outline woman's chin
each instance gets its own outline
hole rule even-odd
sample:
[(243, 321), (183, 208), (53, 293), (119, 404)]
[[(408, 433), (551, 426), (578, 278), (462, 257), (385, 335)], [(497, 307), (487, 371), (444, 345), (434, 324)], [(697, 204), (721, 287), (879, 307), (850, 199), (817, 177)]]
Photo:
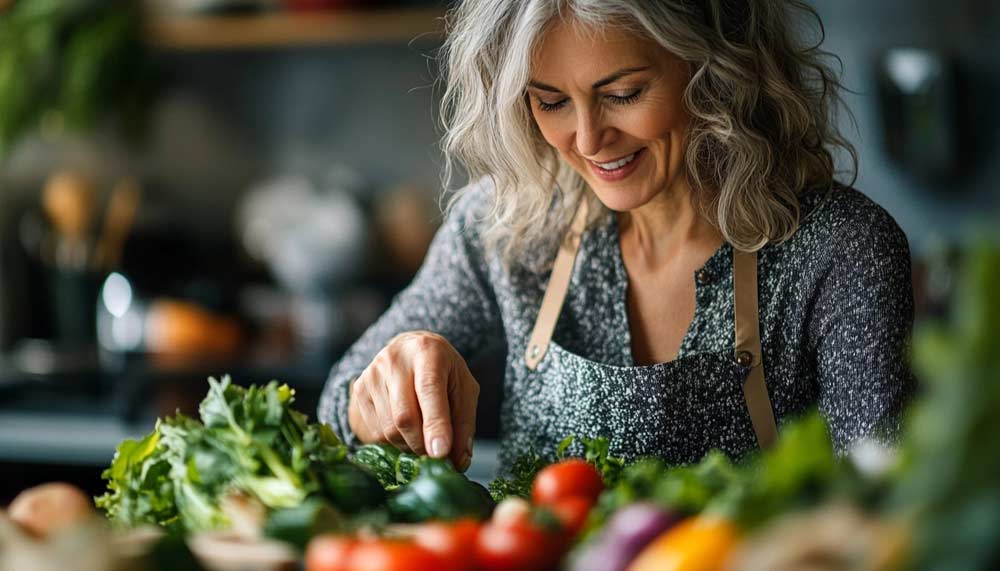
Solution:
[(644, 191), (644, 189), (626, 186), (616, 187), (606, 185), (598, 186), (592, 184), (591, 188), (605, 207), (616, 212), (627, 212), (641, 207), (648, 203), (655, 195)]

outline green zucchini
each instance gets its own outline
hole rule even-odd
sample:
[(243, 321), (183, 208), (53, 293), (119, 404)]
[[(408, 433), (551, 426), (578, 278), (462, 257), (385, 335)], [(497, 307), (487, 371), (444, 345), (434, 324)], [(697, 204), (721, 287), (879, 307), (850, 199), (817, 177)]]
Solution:
[(384, 489), (392, 489), (397, 485), (396, 468), (397, 462), (400, 456), (400, 450), (389, 444), (369, 444), (358, 447), (353, 456), (353, 462), (371, 471)]
[(353, 514), (366, 510), (377, 508), (385, 504), (386, 496), (384, 488), (376, 476), (364, 467), (346, 461), (332, 464), (324, 467), (321, 476), (325, 495), (335, 507), (348, 514)]
[(407, 484), (417, 477), (421, 467), (420, 458), (412, 454), (405, 453), (401, 453), (396, 462), (395, 474), (397, 486)]
[(493, 502), (487, 491), (480, 485), (470, 481), (444, 461), (435, 459), (424, 458), (415, 463), (418, 474), (413, 480), (390, 493), (388, 501), (389, 510), (394, 520), (413, 523), (431, 520), (451, 520), (469, 517), (481, 520), (488, 518), (493, 508)]

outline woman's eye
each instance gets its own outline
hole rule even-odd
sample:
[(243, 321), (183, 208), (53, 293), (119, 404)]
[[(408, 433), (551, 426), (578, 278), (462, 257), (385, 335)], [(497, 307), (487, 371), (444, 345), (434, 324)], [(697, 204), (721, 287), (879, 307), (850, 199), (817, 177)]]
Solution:
[[(606, 95), (607, 99), (612, 103), (616, 105), (627, 105), (635, 102), (643, 89), (637, 89), (624, 95), (616, 95), (612, 94)], [(562, 108), (567, 104), (568, 97), (554, 102), (548, 102), (536, 97), (537, 106), (540, 111), (547, 112), (556, 111)]]
[(636, 89), (630, 93), (623, 95), (608, 95), (609, 101), (617, 105), (625, 105), (633, 103), (637, 100), (642, 90), (640, 89)]
[(564, 106), (567, 100), (563, 99), (555, 102), (548, 102), (538, 99), (537, 104), (539, 110), (545, 112), (558, 110)]

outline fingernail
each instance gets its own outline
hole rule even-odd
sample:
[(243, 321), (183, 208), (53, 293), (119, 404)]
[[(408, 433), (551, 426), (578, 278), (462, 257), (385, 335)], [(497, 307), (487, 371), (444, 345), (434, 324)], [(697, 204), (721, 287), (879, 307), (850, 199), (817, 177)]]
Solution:
[(473, 449), (474, 444), (474, 440), (473, 436), (470, 435), (467, 445), (468, 454), (471, 456)]
[(464, 472), (470, 467), (472, 459), (472, 455), (470, 450), (470, 453), (467, 453), (464, 458), (461, 462), (459, 468), (460, 471)]
[(436, 437), (432, 439), (431, 446), (431, 456), (439, 458), (443, 456), (446, 452), (446, 445), (445, 440), (441, 437)]

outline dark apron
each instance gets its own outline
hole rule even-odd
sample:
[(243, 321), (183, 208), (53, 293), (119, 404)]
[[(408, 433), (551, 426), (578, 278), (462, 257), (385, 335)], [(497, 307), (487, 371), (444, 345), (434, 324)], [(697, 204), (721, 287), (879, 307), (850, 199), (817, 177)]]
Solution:
[(629, 460), (646, 455), (657, 455), (674, 464), (697, 462), (711, 449), (719, 449), (735, 459), (758, 447), (772, 446), (778, 434), (764, 379), (758, 319), (756, 253), (733, 251), (734, 279), (735, 348), (731, 351), (690, 355), (666, 363), (628, 367), (613, 366), (591, 361), (563, 348), (551, 340), (568, 289), (588, 210), (584, 199), (558, 253), (522, 365), (528, 368), (527, 384), (506, 402), (502, 462), (524, 450), (552, 453), (565, 436), (608, 437), (612, 453)]

